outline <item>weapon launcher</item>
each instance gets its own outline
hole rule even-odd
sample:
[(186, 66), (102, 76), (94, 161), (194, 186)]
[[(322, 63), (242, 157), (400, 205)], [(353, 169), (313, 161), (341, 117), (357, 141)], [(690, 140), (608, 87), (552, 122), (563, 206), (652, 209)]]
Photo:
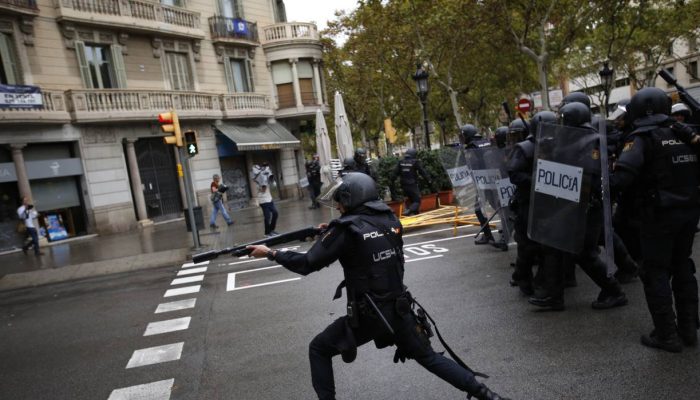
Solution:
[[(675, 86), (678, 92), (680, 98), (682, 102), (686, 104), (692, 113), (692, 119), (695, 124), (700, 124), (700, 103), (694, 98), (690, 95), (684, 87), (677, 83), (677, 80), (674, 75), (664, 68), (659, 71), (659, 76), (663, 79), (669, 84)], [(692, 121), (686, 121), (687, 124)]]
[(322, 233), (322, 229), (313, 227), (306, 228), (282, 234), (240, 245), (219, 250), (213, 250), (193, 255), (192, 260), (194, 264), (218, 258), (219, 256), (228, 254), (237, 257), (241, 257), (250, 254), (251, 250), (246, 247), (250, 245), (257, 245), (274, 246), (299, 240), (304, 241), (308, 238), (312, 238)]

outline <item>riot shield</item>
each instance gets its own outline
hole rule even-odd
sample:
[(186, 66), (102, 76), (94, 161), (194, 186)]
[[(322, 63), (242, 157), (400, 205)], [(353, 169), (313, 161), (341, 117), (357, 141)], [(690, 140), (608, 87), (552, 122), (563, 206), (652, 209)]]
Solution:
[(458, 204), (462, 207), (469, 208), (473, 207), (477, 197), (476, 190), (474, 186), (470, 168), (467, 162), (466, 156), (460, 147), (442, 147), (439, 152), (439, 157), (442, 165), (450, 179), (452, 185), (455, 198)]
[(541, 123), (538, 130), (532, 181), (532, 188), (529, 215), (528, 236), (534, 241), (573, 254), (578, 254), (583, 249), (586, 227), (586, 218), (592, 190), (600, 190), (600, 175), (601, 169), (598, 136), (594, 130)]
[(514, 193), (515, 187), (510, 181), (506, 168), (507, 150), (492, 146), (487, 146), (465, 150), (468, 165), (472, 173), (473, 182), (478, 198), (478, 204), (474, 206), (482, 209), (481, 210), (491, 223), (497, 223), (500, 219), (500, 230), (506, 243), (511, 241), (513, 229), (513, 216), (509, 208), (510, 200)]

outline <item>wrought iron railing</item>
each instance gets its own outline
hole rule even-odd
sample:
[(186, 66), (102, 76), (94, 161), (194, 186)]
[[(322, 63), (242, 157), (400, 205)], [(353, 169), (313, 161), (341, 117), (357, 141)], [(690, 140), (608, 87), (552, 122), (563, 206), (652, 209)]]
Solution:
[(214, 38), (240, 39), (258, 43), (258, 34), (257, 23), (235, 18), (229, 18), (221, 16), (214, 16), (209, 18), (209, 24), (212, 36)]

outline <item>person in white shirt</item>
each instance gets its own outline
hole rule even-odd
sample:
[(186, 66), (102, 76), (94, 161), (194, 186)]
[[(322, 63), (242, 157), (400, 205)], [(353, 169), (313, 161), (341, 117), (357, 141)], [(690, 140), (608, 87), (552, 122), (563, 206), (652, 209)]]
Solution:
[(278, 216), (278, 212), (273, 201), (270, 188), (270, 184), (274, 177), (268, 163), (265, 162), (260, 165), (254, 165), (252, 173), (253, 175), (253, 179), (256, 183), (258, 188), (258, 203), (262, 209), (264, 217), (264, 223), (265, 237), (273, 236), (279, 234), (273, 229), (275, 229)]
[(35, 220), (38, 216), (37, 211), (31, 203), (29, 198), (25, 196), (22, 200), (22, 205), (17, 210), (17, 215), (25, 224), (27, 233), (31, 238), (31, 242), (25, 242), (22, 247), (22, 251), (27, 254), (29, 247), (33, 246), (35, 255), (38, 256), (43, 255), (39, 248), (39, 242), (38, 233)]

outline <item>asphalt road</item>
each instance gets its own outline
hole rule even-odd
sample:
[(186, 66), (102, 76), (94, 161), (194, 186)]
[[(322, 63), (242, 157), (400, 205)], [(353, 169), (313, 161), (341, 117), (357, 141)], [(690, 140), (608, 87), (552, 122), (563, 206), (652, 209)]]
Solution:
[[(308, 342), (329, 323), (344, 313), (344, 300), (330, 301), (343, 273), (337, 264), (307, 277), (299, 277), (265, 260), (225, 258), (200, 267), (186, 265), (0, 294), (0, 399), (257, 399), (313, 399), (307, 356)], [(450, 230), (406, 234), (406, 283), (413, 294), (432, 314), (445, 338), (470, 366), (492, 376), (484, 382), (498, 392), (516, 399), (609, 399), (700, 398), (700, 350), (686, 348), (682, 354), (670, 354), (641, 347), (638, 336), (651, 328), (640, 281), (625, 286), (631, 305), (618, 309), (596, 312), (589, 307), (598, 292), (582, 271), (577, 271), (579, 286), (567, 291), (565, 312), (540, 312), (507, 284), (516, 249), (503, 253), (492, 248), (472, 245), (474, 228), (462, 228), (455, 238)], [(356, 362), (349, 364), (334, 360), (338, 399), (432, 399), (465, 398), (460, 392), (423, 370), (417, 363), (393, 364), (393, 348), (378, 350), (371, 343), (359, 349)], [(432, 340), (437, 350), (442, 348), (437, 340)]]

